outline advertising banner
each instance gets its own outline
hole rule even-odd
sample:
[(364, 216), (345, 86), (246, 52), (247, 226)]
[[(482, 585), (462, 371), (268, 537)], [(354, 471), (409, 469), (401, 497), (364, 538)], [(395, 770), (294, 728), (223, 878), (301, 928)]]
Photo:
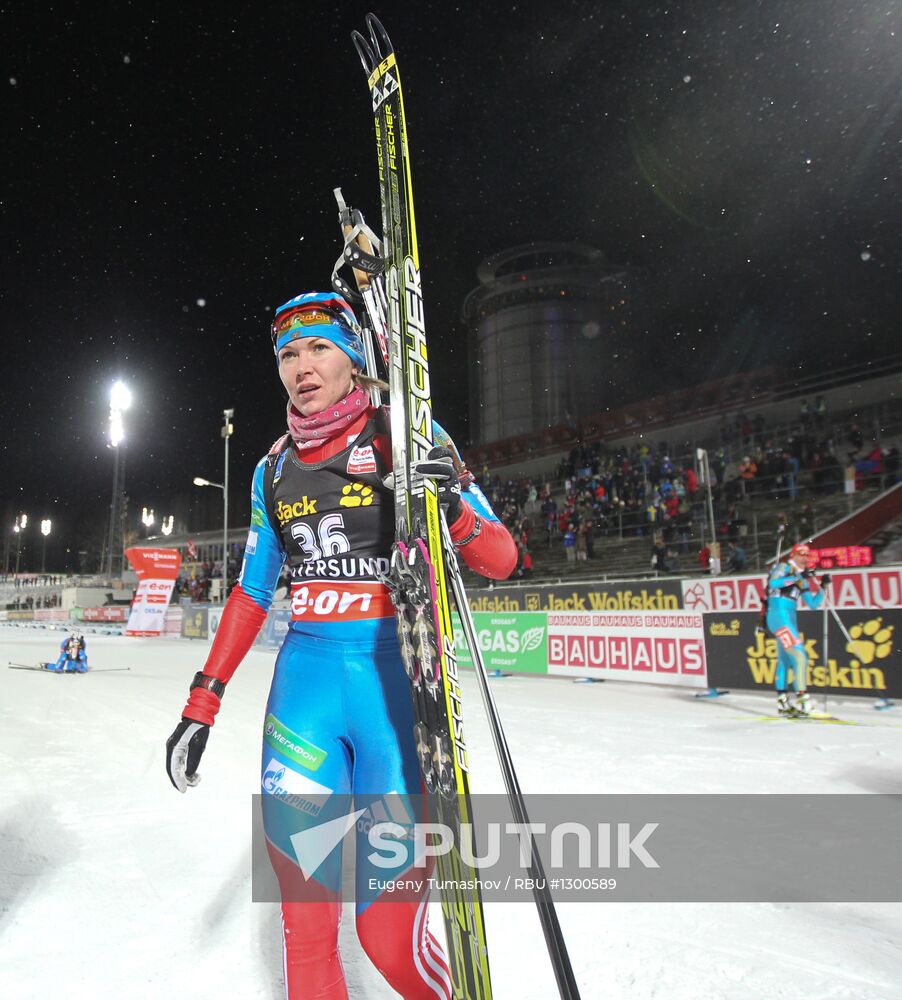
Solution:
[(705, 636), (702, 615), (678, 611), (660, 611), (643, 613), (548, 613), (548, 673), (564, 676), (633, 681), (696, 687), (707, 687)]
[(208, 608), (189, 607), (183, 608), (183, 613), (181, 625), (181, 635), (186, 638), (197, 639), (208, 639)]
[(292, 617), (290, 608), (271, 608), (268, 612), (265, 622), (255, 641), (255, 645), (274, 647), (280, 646), (286, 635)]
[(36, 621), (68, 621), (69, 617), (69, 611), (62, 608), (41, 608), (35, 610), (34, 615)]
[(81, 619), (85, 621), (96, 622), (126, 622), (129, 616), (130, 608), (123, 605), (111, 605), (111, 606), (88, 608), (82, 609)]
[(125, 635), (142, 636), (159, 636), (166, 628), (166, 614), (181, 562), (180, 554), (177, 549), (141, 548), (128, 548), (125, 553), (138, 577), (138, 585), (125, 631)]
[(562, 611), (644, 611), (677, 610), (682, 607), (682, 592), (679, 580), (650, 580), (583, 584), (471, 590), (467, 592), (471, 612)]
[[(486, 668), (490, 671), (496, 670), (525, 673), (548, 674), (547, 624), (547, 614), (543, 612), (520, 612), (503, 615), (478, 612), (473, 614), (478, 641)], [(454, 642), (459, 666), (473, 668), (473, 660), (463, 632), (459, 617), (454, 613), (452, 617), (454, 629)]]
[[(826, 651), (823, 640), (823, 611), (799, 610), (798, 622), (809, 660), (807, 687), (813, 692), (895, 698), (902, 697), (902, 651), (896, 638), (902, 627), (902, 608), (889, 610), (842, 611), (841, 620), (852, 641), (847, 640), (833, 616), (828, 614)], [(772, 635), (756, 629), (760, 616), (749, 611), (730, 614), (706, 614), (704, 618), (709, 684), (714, 687), (755, 689), (773, 691), (777, 660), (777, 641)]]
[(208, 630), (208, 638), (212, 640), (215, 636), (217, 630), (223, 613), (223, 605), (208, 608), (207, 626)]
[[(830, 598), (835, 608), (842, 610), (890, 609), (902, 606), (902, 567), (894, 566), (854, 570), (831, 570)], [(765, 581), (765, 573), (753, 576), (712, 578), (708, 579), (685, 579), (681, 581), (683, 606), (688, 610), (708, 612), (759, 611), (761, 606), (761, 595)]]

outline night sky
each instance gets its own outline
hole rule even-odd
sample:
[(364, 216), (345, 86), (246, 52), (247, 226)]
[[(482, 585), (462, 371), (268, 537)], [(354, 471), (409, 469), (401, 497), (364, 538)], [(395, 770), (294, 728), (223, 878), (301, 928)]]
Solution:
[[(375, 5), (395, 43), (405, 89), (437, 416), (462, 445), (467, 443), (466, 342), (459, 312), (483, 256), (532, 240), (579, 240), (640, 271), (649, 290), (648, 328), (630, 333), (638, 374), (623, 390), (623, 400), (765, 364), (784, 365), (788, 374), (881, 357), (897, 350), (901, 298), (902, 24), (899, 0), (784, 0), (661, 4), (643, 2), (427, 3)], [(54, 519), (61, 537), (83, 540), (106, 530), (113, 458), (105, 445), (109, 385), (119, 376), (131, 385), (136, 401), (127, 416), (127, 491), (135, 521), (143, 505), (177, 515), (177, 531), (215, 525), (222, 494), (190, 486), (194, 474), (222, 481), (221, 409), (236, 409), (231, 468), (236, 524), (244, 520), (252, 465), (282, 431), (284, 406), (268, 333), (272, 308), (304, 289), (326, 288), (340, 245), (332, 188), (338, 186), (378, 230), (379, 203), (369, 95), (349, 36), (372, 3), (123, 4), (107, 5), (2, 5), (4, 101), (0, 329), (4, 343), (1, 513), (10, 526), (17, 511)]]

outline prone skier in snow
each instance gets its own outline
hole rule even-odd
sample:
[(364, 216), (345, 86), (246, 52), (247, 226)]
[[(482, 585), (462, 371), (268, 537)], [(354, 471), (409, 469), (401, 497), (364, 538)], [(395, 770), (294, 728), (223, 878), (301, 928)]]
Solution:
[[(302, 879), (292, 837), (311, 817), (300, 808), (285, 822), (285, 802), (318, 792), (347, 801), (347, 795), (420, 794), (423, 782), (415, 744), (410, 685), (400, 652), (391, 597), (380, 575), (387, 572), (395, 531), (394, 494), (385, 483), (392, 470), (390, 429), (384, 410), (370, 405), (363, 345), (357, 320), (347, 302), (335, 293), (305, 293), (277, 309), (271, 333), (281, 381), (288, 395), (288, 432), (254, 470), (251, 495), (251, 521), (240, 580), (231, 593), (204, 669), (195, 676), (181, 720), (167, 742), (167, 774), (180, 792), (199, 782), (198, 765), (227, 685), (264, 622), (284, 561), (291, 567), (291, 623), (275, 664), (263, 732), (262, 783), (263, 822), (269, 854), (281, 888), (286, 989), (289, 1000), (347, 998), (337, 944), (341, 897), (331, 882), (310, 902), (310, 887), (322, 876)], [(426, 927), (427, 895), (396, 903), (360, 891), (363, 858), (371, 849), (358, 831), (356, 929), (363, 948), (392, 987), (408, 1000), (451, 996), (451, 983), (443, 951)], [(518, 559), (514, 543), (463, 465), (448, 436), (436, 425), (435, 441), (444, 443), (412, 468), (435, 479), (452, 540), (467, 565), (485, 577), (505, 579)], [(298, 885), (305, 887), (305, 901), (296, 901)]]
[[(808, 715), (811, 710), (811, 698), (807, 691), (808, 655), (798, 629), (797, 616), (797, 604), (800, 596), (809, 608), (815, 609), (821, 606), (825, 598), (824, 588), (830, 583), (830, 577), (826, 574), (818, 580), (811, 567), (812, 555), (810, 548), (804, 544), (796, 544), (792, 548), (786, 561), (776, 562), (768, 577), (766, 595), (766, 626), (776, 639), (778, 652), (775, 682), (779, 714), (797, 714)], [(790, 705), (787, 679), (789, 669), (793, 674), (792, 685), (796, 696), (795, 703)]]
[(56, 672), (88, 672), (88, 663), (86, 653), (86, 644), (83, 634), (75, 633), (63, 640), (60, 646), (60, 653), (55, 663), (47, 665), (47, 669)]

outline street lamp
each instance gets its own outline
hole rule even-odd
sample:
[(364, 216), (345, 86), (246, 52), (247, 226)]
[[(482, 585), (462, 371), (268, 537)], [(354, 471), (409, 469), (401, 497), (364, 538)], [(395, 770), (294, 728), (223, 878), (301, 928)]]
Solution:
[(223, 492), (224, 513), (223, 534), (223, 566), (222, 570), (223, 588), (223, 602), (227, 596), (228, 530), (228, 495), (229, 473), (229, 439), (234, 431), (234, 426), (231, 421), (234, 415), (234, 409), (223, 409), (223, 426), (221, 430), (221, 436), (224, 441), (224, 469)]
[(194, 485), (201, 487), (214, 487), (222, 490), (224, 498), (224, 519), (223, 542), (223, 601), (225, 601), (225, 592), (227, 584), (226, 578), (227, 544), (227, 492), (224, 484), (219, 483), (200, 477), (194, 477), (193, 481)]
[[(110, 516), (109, 544), (107, 570), (109, 579), (112, 580), (113, 570), (113, 551), (116, 546), (116, 530), (117, 517), (121, 522), (121, 498), (119, 446), (125, 439), (123, 414), (130, 407), (132, 399), (130, 390), (122, 381), (116, 381), (110, 391), (109, 443), (114, 452), (113, 489)], [(124, 481), (124, 467), (121, 477)]]
[(46, 541), (47, 537), (51, 532), (51, 520), (49, 519), (42, 520), (40, 529), (43, 537), (42, 548), (42, 552), (41, 573), (45, 573)]
[(18, 576), (21, 550), (22, 533), (27, 525), (28, 518), (27, 514), (18, 515), (13, 529), (17, 536), (16, 558), (15, 569), (15, 576)]
[(146, 536), (149, 536), (149, 530), (153, 525), (155, 521), (154, 513), (153, 509), (149, 509), (145, 507), (142, 510), (142, 515), (141, 520), (146, 529)]
[(708, 516), (711, 534), (712, 546), (716, 539), (716, 532), (713, 508), (712, 489), (708, 453), (706, 449), (698, 448), (696, 454), (699, 462), (703, 480), (706, 487)]
[(172, 534), (174, 526), (174, 516), (171, 515), (167, 518), (163, 518), (161, 522), (161, 529), (164, 536), (168, 536)]

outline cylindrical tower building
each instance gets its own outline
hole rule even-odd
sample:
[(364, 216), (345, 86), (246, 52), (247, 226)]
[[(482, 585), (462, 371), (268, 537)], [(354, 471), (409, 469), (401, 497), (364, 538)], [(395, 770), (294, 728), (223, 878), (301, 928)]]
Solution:
[(462, 315), (469, 332), (471, 423), (472, 442), (481, 444), (570, 422), (599, 411), (616, 400), (616, 388), (629, 376), (627, 360), (632, 311), (632, 273), (625, 268), (611, 269), (601, 251), (581, 244), (557, 243), (534, 243), (499, 252), (483, 261), (476, 272), (481, 284), (465, 298)]

